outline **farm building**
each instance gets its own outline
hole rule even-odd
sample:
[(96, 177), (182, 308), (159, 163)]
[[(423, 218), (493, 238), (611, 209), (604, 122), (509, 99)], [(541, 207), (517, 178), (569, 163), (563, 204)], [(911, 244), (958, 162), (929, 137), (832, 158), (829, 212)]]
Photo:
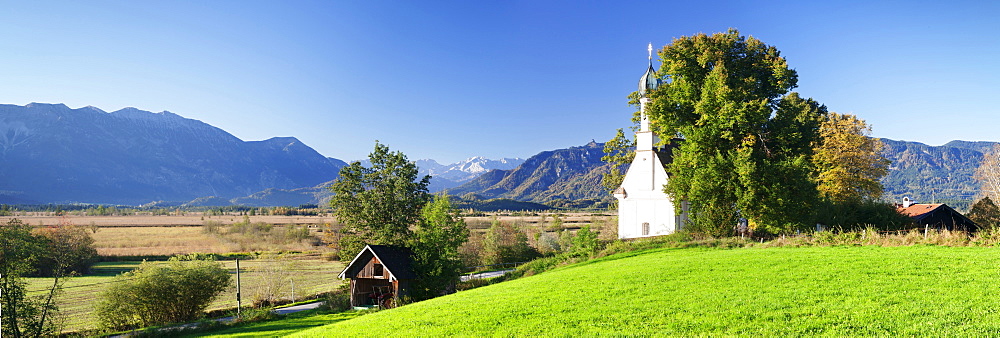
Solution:
[(659, 143), (659, 139), (652, 130), (646, 111), (650, 100), (647, 94), (657, 88), (662, 83), (655, 75), (655, 70), (652, 65), (652, 45), (648, 48), (650, 62), (646, 72), (639, 81), (640, 106), (640, 127), (635, 136), (636, 145), (634, 158), (627, 170), (621, 186), (612, 193), (618, 201), (619, 213), (618, 238), (633, 238), (666, 235), (681, 229), (687, 221), (687, 203), (682, 201), (678, 206), (663, 190), (669, 178), (665, 168), (672, 160), (672, 151), (680, 140), (673, 140), (670, 145), (660, 148), (653, 146)]
[(393, 298), (407, 295), (410, 284), (416, 277), (412, 269), (412, 253), (409, 249), (398, 247), (379, 245), (367, 245), (347, 266), (340, 274), (339, 278), (350, 278), (351, 306), (372, 306), (391, 307)]
[(975, 223), (960, 213), (945, 204), (928, 204), (916, 203), (905, 197), (902, 205), (897, 205), (897, 211), (909, 217), (914, 220), (916, 224), (934, 229), (947, 230), (978, 231), (978, 227)]

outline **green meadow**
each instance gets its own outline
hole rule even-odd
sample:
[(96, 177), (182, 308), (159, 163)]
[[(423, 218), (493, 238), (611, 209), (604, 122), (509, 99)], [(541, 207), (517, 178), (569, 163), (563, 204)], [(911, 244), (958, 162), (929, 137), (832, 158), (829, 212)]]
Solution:
[(1000, 249), (975, 247), (911, 246), (903, 247), (841, 246), (837, 247), (715, 249), (708, 248), (658, 249), (620, 254), (560, 268), (545, 273), (496, 284), (298, 332), (293, 336), (447, 336), (712, 335), (925, 335), (1000, 336)]

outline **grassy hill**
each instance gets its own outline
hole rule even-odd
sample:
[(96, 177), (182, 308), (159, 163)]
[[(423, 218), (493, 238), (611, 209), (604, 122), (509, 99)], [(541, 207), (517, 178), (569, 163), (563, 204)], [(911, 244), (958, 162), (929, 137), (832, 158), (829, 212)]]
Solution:
[(897, 247), (868, 246), (750, 249), (659, 249), (615, 255), (538, 274), (299, 332), (295, 336), (481, 336), (678, 335), (934, 335), (997, 336), (1000, 332), (1000, 297), (995, 297), (1000, 279), (996, 263), (1000, 261), (1000, 251), (993, 248), (922, 246)]

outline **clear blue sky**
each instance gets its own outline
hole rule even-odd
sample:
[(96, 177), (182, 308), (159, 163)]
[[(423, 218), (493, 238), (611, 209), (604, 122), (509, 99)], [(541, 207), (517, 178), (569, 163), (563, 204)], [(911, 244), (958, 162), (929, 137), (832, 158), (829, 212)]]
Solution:
[(0, 7), (0, 102), (21, 105), (31, 102), (64, 103), (73, 108), (91, 105), (111, 112), (128, 106), (151, 111), (166, 110), (222, 128), (245, 140), (261, 140), (276, 136), (295, 136), (325, 155), (346, 160), (364, 158), (378, 139), (413, 159), (430, 158), (446, 163), (472, 156), (525, 157), (543, 151), (610, 139), (615, 128), (628, 126), (633, 109), (625, 102), (646, 67), (646, 43), (661, 47), (675, 38), (700, 32), (713, 33), (733, 27), (777, 47), (800, 74), (799, 92), (825, 104), (833, 111), (856, 114), (873, 124), (875, 136), (940, 145), (952, 139), (1000, 141), (1000, 5), (989, 2), (774, 1), (692, 2), (664, 1), (366, 1), (10, 1)]

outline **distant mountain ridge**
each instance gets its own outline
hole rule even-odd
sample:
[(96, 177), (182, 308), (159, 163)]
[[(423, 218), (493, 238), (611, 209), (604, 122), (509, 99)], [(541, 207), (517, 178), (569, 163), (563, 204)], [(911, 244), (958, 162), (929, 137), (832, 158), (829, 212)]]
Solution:
[(437, 192), (446, 189), (458, 186), (473, 179), (490, 170), (498, 169), (503, 170), (513, 169), (525, 161), (519, 158), (504, 158), (496, 160), (479, 156), (468, 158), (468, 159), (447, 165), (443, 165), (432, 159), (422, 159), (414, 162), (418, 167), (421, 175), (431, 175), (432, 179), (430, 187), (430, 192)]
[(187, 201), (209, 196), (226, 199), (249, 195), (269, 188), (290, 189), (313, 186), (334, 179), (345, 162), (323, 156), (294, 137), (279, 137), (266, 140), (245, 142), (214, 126), (168, 112), (154, 113), (133, 108), (127, 108), (109, 113), (90, 106), (73, 110), (62, 104), (32, 103), (24, 106), (0, 105), (0, 191), (0, 203), (40, 202), (45, 203), (107, 203), (136, 205), (153, 201)]
[(492, 170), (458, 187), (446, 190), (444, 192), (452, 195), (473, 197), (481, 199), (506, 198), (523, 201), (543, 203), (555, 200), (579, 200), (583, 199), (610, 200), (610, 195), (606, 193), (600, 183), (601, 177), (610, 167), (600, 159), (603, 155), (603, 143), (592, 142), (583, 146), (542, 152), (531, 157), (515, 168), (508, 170)]

